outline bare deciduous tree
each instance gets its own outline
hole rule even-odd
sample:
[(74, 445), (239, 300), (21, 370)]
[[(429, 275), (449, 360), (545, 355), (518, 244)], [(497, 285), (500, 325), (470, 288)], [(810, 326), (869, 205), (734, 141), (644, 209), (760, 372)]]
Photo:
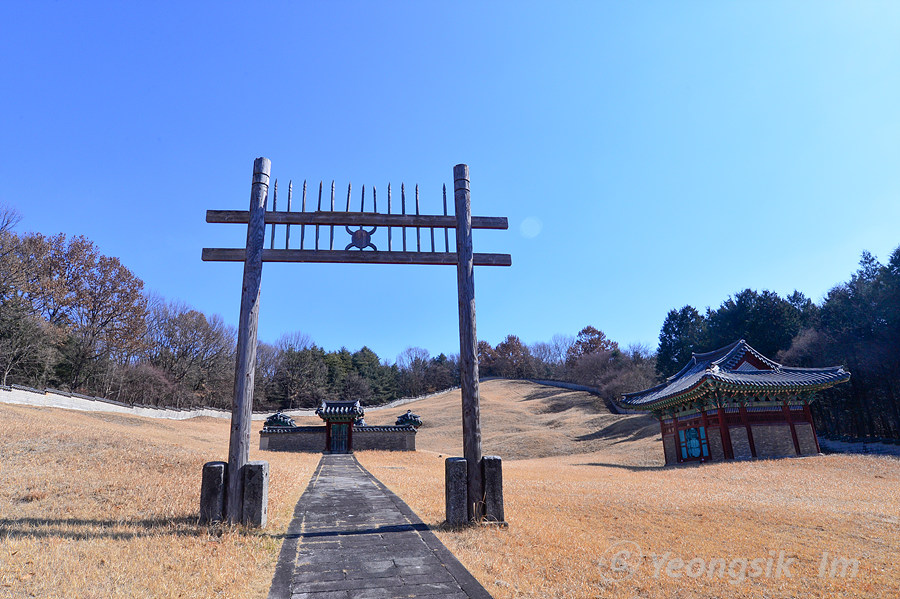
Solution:
[(275, 346), (279, 351), (287, 351), (289, 350), (298, 351), (309, 348), (314, 346), (312, 339), (309, 335), (300, 331), (295, 331), (293, 332), (284, 334), (276, 341)]

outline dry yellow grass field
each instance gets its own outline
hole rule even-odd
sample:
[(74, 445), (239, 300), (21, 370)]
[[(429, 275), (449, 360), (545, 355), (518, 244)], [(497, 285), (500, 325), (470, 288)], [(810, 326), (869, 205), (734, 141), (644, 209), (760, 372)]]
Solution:
[[(481, 383), (481, 422), (484, 453), (499, 455), (508, 460), (602, 451), (611, 460), (617, 463), (640, 465), (661, 464), (661, 452), (649, 440), (659, 436), (659, 422), (648, 416), (624, 416), (611, 413), (601, 400), (587, 393), (539, 385), (523, 381), (492, 380)], [(454, 455), (462, 455), (461, 412), (461, 397), (459, 389), (392, 409), (368, 411), (365, 417), (367, 424), (377, 425), (394, 424), (396, 417), (408, 408), (417, 413), (424, 419), (416, 440), (416, 449)]]
[[(504, 456), (504, 492), (508, 529), (481, 528), (459, 531), (438, 530), (439, 536), (496, 598), (526, 597), (700, 598), (715, 597), (900, 597), (900, 460), (886, 457), (833, 456), (664, 468), (657, 424), (652, 420), (611, 415), (589, 395), (510, 381), (490, 381), (482, 384), (482, 421), (485, 453)], [(361, 452), (356, 456), (368, 469), (405, 500), (430, 525), (438, 527), (443, 519), (443, 458), (461, 453), (459, 392), (407, 405), (423, 418), (415, 453)], [(611, 547), (633, 549), (625, 571), (610, 572), (604, 553)], [(389, 415), (373, 411), (366, 421), (383, 423)], [(821, 577), (818, 572), (825, 553), (827, 565)], [(859, 560), (854, 577), (852, 563), (840, 560)]]
[[(210, 418), (174, 421), (109, 414), (0, 405), (0, 597), (110, 598), (115, 597), (266, 597), (280, 543), (296, 503), (318, 461), (319, 455), (251, 452), (251, 459), (266, 459), (270, 462), (269, 526), (264, 531), (209, 529), (197, 525), (200, 477), (203, 462), (226, 459), (230, 421)], [(254, 434), (261, 424), (254, 423)]]
[[(485, 453), (503, 456), (508, 529), (443, 530), (443, 457), (461, 454), (460, 398), (458, 390), (398, 408), (368, 411), (369, 424), (389, 424), (408, 407), (423, 418), (415, 453), (357, 452), (358, 460), (410, 505), (495, 597), (680, 597), (900, 597), (900, 459), (861, 456), (831, 456), (663, 469), (658, 425), (650, 418), (613, 415), (591, 395), (520, 382), (495, 380), (482, 383), (482, 421)], [(270, 526), (264, 531), (209, 530), (196, 524), (201, 464), (227, 454), (228, 420), (202, 419), (180, 422), (114, 415), (0, 405), (0, 597), (265, 597), (272, 576), (281, 536), (320, 456), (253, 451), (250, 458), (270, 461)], [(604, 552), (619, 541), (632, 541), (640, 551), (626, 564), (634, 570), (615, 573), (603, 566)], [(823, 552), (828, 552), (828, 566), (842, 558), (859, 560), (856, 576), (817, 575)], [(759, 559), (763, 573), (770, 557), (774, 564), (769, 576), (754, 576), (749, 564), (741, 575), (741, 560)], [(791, 577), (775, 577), (778, 558), (789, 560)], [(728, 560), (720, 571), (715, 558)], [(666, 566), (682, 576), (667, 576)]]

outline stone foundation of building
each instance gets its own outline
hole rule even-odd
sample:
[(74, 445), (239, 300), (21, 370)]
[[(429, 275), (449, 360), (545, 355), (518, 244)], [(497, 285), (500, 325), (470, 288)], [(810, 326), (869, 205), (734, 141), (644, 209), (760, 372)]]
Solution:
[[(792, 407), (787, 410), (781, 408), (751, 412), (746, 411), (722, 414), (728, 423), (726, 432), (720, 429), (719, 414), (713, 413), (676, 420), (668, 419), (662, 423), (662, 438), (666, 465), (697, 461), (702, 462), (732, 460), (763, 459), (815, 455), (820, 452), (814, 427), (807, 419), (811, 419), (808, 408), (802, 406)], [(698, 455), (692, 455), (686, 444), (681, 442), (681, 434), (691, 429), (702, 430), (702, 434), (693, 434), (695, 438), (702, 438)], [(730, 420), (743, 419), (741, 424), (732, 424)]]

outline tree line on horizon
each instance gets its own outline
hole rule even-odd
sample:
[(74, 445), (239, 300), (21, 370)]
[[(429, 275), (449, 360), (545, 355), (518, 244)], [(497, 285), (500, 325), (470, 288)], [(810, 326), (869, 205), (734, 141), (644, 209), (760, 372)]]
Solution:
[[(229, 409), (232, 400), (237, 332), (218, 315), (207, 315), (187, 305), (144, 292), (144, 283), (115, 257), (103, 256), (87, 237), (14, 232), (20, 217), (14, 210), (0, 206), (0, 385), (16, 384), (36, 388), (49, 388), (108, 398), (130, 404), (183, 408), (205, 406)], [(325, 399), (358, 399), (368, 406), (442, 390), (458, 384), (458, 357), (441, 354), (433, 358), (424, 348), (408, 348), (392, 362), (380, 358), (372, 349), (325, 351), (302, 332), (288, 333), (272, 344), (258, 343), (254, 398), (254, 410), (311, 408)]]
[(586, 327), (575, 337), (556, 336), (549, 342), (527, 346), (512, 334), (495, 347), (479, 341), (480, 373), (511, 378), (551, 378), (594, 387), (605, 401), (611, 404), (624, 393), (646, 389), (677, 373), (695, 354), (719, 349), (741, 339), (765, 355), (787, 366), (811, 367), (844, 366), (852, 374), (849, 382), (824, 391), (811, 406), (818, 433), (831, 437), (900, 440), (900, 246), (884, 265), (868, 252), (863, 252), (858, 269), (848, 281), (834, 286), (818, 305), (797, 290), (783, 298), (773, 291), (745, 289), (727, 298), (718, 308), (701, 311), (690, 305), (670, 310), (663, 323), (656, 353), (641, 345), (622, 348), (593, 326)]
[[(230, 409), (234, 379), (236, 330), (221, 318), (145, 292), (143, 282), (114, 257), (103, 256), (86, 237), (14, 232), (19, 219), (16, 211), (0, 206), (0, 383), (73, 391), (134, 404), (184, 408), (202, 406)], [(851, 372), (850, 382), (824, 392), (812, 407), (818, 431), (830, 436), (900, 439), (900, 246), (884, 266), (866, 251), (849, 281), (836, 285), (818, 305), (797, 291), (783, 298), (774, 292), (746, 289), (727, 298), (718, 308), (700, 311), (690, 305), (669, 311), (663, 323), (656, 352), (643, 345), (621, 346), (594, 326), (586, 326), (575, 335), (555, 334), (549, 341), (527, 344), (512, 333), (494, 346), (482, 339), (477, 347), (481, 376), (520, 379), (551, 379), (593, 387), (603, 402), (612, 403), (623, 394), (653, 386), (679, 370), (694, 353), (713, 350), (743, 338), (763, 354), (787, 365), (816, 367), (842, 364)], [(326, 351), (301, 332), (293, 332), (271, 344), (259, 342), (253, 406), (256, 410), (312, 408), (325, 399), (358, 399), (367, 405), (379, 405), (401, 397), (415, 397), (456, 386), (459, 382), (459, 355), (431, 355), (425, 348), (409, 347), (392, 361), (381, 358), (370, 349)]]

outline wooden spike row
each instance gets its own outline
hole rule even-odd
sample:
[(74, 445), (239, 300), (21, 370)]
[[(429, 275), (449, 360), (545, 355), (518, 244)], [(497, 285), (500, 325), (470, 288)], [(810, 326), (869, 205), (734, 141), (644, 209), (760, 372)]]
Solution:
[[(271, 223), (270, 250), (275, 248), (276, 226), (286, 224), (285, 249), (290, 249), (290, 231), (292, 224), (281, 219), (280, 222)], [(444, 252), (449, 254), (449, 226), (443, 227), (439, 225), (428, 227), (430, 231), (431, 252), (436, 252), (435, 228), (444, 228)], [(316, 229), (314, 250), (320, 250), (320, 226), (329, 226), (329, 251), (334, 249), (334, 224), (329, 225), (318, 224), (312, 225)], [(401, 183), (401, 215), (407, 215), (405, 189), (405, 183)], [(415, 186), (415, 216), (421, 216), (419, 185)], [(365, 185), (361, 185), (360, 194), (360, 213), (366, 213), (365, 205), (366, 197)], [(448, 217), (447, 191), (445, 183), (442, 188), (443, 215)], [(301, 212), (306, 212), (307, 180), (304, 179), (301, 202)], [(393, 215), (392, 194), (392, 185), (388, 182), (388, 196), (387, 215)], [(273, 187), (272, 211), (277, 213), (277, 200), (278, 182), (276, 178)], [(290, 179), (286, 212), (292, 212), (293, 183)], [(376, 186), (372, 186), (372, 208), (371, 213), (378, 214)], [(352, 183), (348, 183), (345, 211), (350, 212), (352, 193)], [(421, 226), (416, 226), (416, 252), (422, 252), (421, 235)], [(317, 208), (318, 213), (322, 211), (322, 196), (324, 189), (324, 182), (320, 180)], [(330, 202), (330, 211), (335, 212), (335, 181), (332, 179)], [(393, 251), (393, 226), (388, 226), (388, 251)], [(305, 229), (308, 224), (301, 224), (300, 249), (305, 249)], [(403, 244), (403, 251), (407, 251), (406, 236), (406, 226), (401, 225)]]
[[(277, 186), (278, 182), (275, 178), (274, 184), (273, 195), (272, 210), (273, 212), (277, 211)], [(275, 235), (275, 228), (277, 226), (273, 224), (271, 230), (271, 236), (270, 249), (274, 249)]]
[[(304, 180), (302, 192), (301, 209), (302, 213), (306, 211), (307, 182), (308, 181)], [(305, 225), (301, 225), (301, 235), (300, 250), (304, 249)]]

